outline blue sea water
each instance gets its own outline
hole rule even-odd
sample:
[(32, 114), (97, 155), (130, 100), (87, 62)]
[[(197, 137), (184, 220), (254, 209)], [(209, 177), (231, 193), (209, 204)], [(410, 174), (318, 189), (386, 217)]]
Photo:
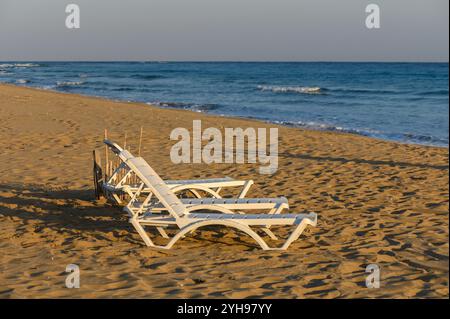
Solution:
[(0, 62), (0, 82), (66, 92), (154, 104), (164, 107), (178, 108), (210, 113), (259, 119), (272, 122), (315, 129), (344, 131), (388, 140), (449, 147), (449, 92), (448, 63), (305, 63), (183, 62)]

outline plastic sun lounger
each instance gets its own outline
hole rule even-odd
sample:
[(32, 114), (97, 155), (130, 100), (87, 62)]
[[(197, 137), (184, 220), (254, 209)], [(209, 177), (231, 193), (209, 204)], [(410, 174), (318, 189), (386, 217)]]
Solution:
[[(204, 192), (215, 198), (221, 198), (220, 192), (222, 188), (233, 187), (242, 187), (237, 198), (244, 198), (253, 184), (253, 180), (236, 180), (229, 177), (223, 178), (200, 179), (188, 180), (166, 180), (165, 182), (174, 193), (178, 193), (184, 191), (188, 191), (193, 194), (196, 198), (202, 198), (199, 192)], [(126, 194), (131, 197), (137, 192), (139, 185), (128, 184), (127, 181), (133, 172), (123, 162), (135, 157), (128, 151), (123, 149), (115, 143), (109, 140), (104, 140), (104, 143), (119, 157), (122, 162), (119, 166), (102, 186), (103, 191), (107, 197), (113, 200), (118, 204), (122, 204), (122, 200), (119, 194)], [(139, 193), (146, 194), (150, 193), (150, 189), (144, 187)]]
[[(124, 159), (124, 163), (138, 177), (141, 183), (129, 202), (123, 209), (130, 215), (130, 221), (147, 246), (162, 249), (169, 249), (181, 238), (187, 234), (199, 228), (210, 225), (221, 225), (235, 228), (249, 235), (265, 250), (286, 250), (291, 243), (297, 239), (308, 225), (317, 226), (317, 215), (312, 212), (308, 214), (285, 214), (281, 215), (277, 205), (288, 203), (284, 198), (276, 200), (272, 199), (204, 199), (202, 203), (193, 198), (190, 203), (177, 197), (173, 191), (148, 164), (143, 158), (139, 157)], [(273, 239), (277, 239), (270, 230), (269, 226), (288, 225), (296, 227), (281, 247), (271, 247), (250, 227), (258, 227), (264, 231)], [(156, 245), (150, 238), (144, 228), (146, 226), (155, 227), (163, 237), (170, 239), (166, 245)], [(265, 214), (234, 214), (231, 209), (246, 210), (261, 209), (267, 207), (271, 208), (271, 213)], [(178, 232), (171, 239), (163, 229), (170, 226), (178, 227)], [(167, 214), (154, 213), (154, 207), (159, 205), (165, 208)], [(140, 201), (141, 192), (144, 187), (150, 190), (144, 201)], [(196, 212), (204, 210), (216, 212), (212, 213)]]

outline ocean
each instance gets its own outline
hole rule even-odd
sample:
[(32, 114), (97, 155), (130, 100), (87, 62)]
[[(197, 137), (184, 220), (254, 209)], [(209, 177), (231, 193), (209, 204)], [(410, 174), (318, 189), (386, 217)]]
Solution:
[(258, 119), (279, 124), (321, 130), (340, 131), (400, 142), (449, 147), (449, 92), (448, 63), (338, 63), (316, 62), (312, 63), (232, 62), (15, 62), (0, 62), (0, 82), (65, 92), (152, 104), (165, 108), (176, 108), (222, 115)]

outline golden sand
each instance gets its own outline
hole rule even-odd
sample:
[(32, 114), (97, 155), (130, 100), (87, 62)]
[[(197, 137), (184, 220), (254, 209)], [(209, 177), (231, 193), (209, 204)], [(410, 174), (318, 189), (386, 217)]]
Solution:
[[(256, 297), (283, 298), (421, 297), (448, 298), (449, 264), (448, 149), (395, 143), (348, 134), (279, 127), (280, 148), (279, 169), (273, 176), (259, 175), (259, 164), (173, 164), (169, 159), (169, 150), (175, 142), (168, 139), (170, 131), (177, 127), (191, 128), (193, 119), (201, 119), (205, 127), (269, 127), (268, 123), (220, 117), (179, 110), (166, 110), (141, 104), (116, 102), (95, 98), (0, 85), (0, 278), (0, 297), (39, 298), (47, 297), (142, 298)], [(178, 242), (171, 251), (159, 251), (145, 247), (121, 210), (102, 200), (94, 201), (92, 186), (92, 149), (102, 147), (103, 129), (108, 128), (111, 138), (122, 142), (125, 130), (135, 151), (141, 125), (144, 129), (142, 156), (166, 179), (219, 177), (228, 176), (239, 179), (255, 179), (255, 184), (247, 196), (254, 197), (287, 196), (292, 212), (315, 211), (319, 216), (318, 226), (307, 230), (286, 252), (261, 251), (248, 237), (229, 229), (213, 228), (199, 231)], [(65, 288), (66, 264), (78, 264), (81, 271), (81, 286), (78, 290)], [(381, 267), (381, 287), (376, 289), (365, 288), (366, 266), (373, 263)]]

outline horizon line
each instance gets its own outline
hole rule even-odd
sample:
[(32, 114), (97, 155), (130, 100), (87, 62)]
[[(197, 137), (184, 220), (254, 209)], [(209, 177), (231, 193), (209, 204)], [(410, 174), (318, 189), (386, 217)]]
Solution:
[(413, 60), (409, 61), (395, 60), (384, 61), (376, 60), (333, 60), (335, 61), (327, 60), (155, 60), (141, 60), (137, 59), (125, 60), (59, 60), (36, 60), (32, 59), (28, 60), (22, 59), (16, 60), (9, 59), (5, 60), (0, 60), (0, 62), (4, 62), (8, 63), (15, 62), (59, 62), (88, 63), (115, 63), (113, 62), (122, 63), (128, 62), (141, 63), (445, 63), (449, 64), (449, 60), (423, 61), (417, 61)]

